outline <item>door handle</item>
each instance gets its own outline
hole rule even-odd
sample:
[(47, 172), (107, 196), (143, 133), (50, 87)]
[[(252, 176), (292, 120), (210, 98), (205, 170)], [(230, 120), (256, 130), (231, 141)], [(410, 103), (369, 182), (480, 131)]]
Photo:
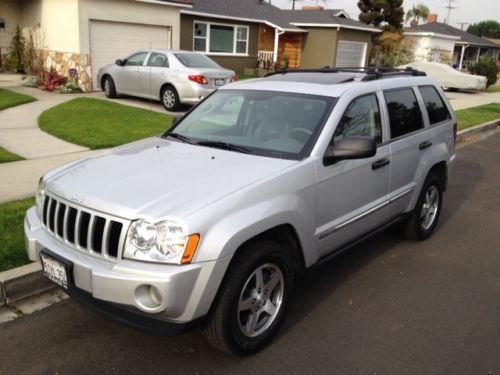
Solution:
[(386, 158), (385, 158), (375, 161), (372, 165), (372, 170), (378, 169), (383, 167), (389, 164), (390, 164), (390, 160)]
[(432, 142), (430, 141), (426, 141), (419, 144), (419, 150), (423, 150), (431, 146), (432, 146)]

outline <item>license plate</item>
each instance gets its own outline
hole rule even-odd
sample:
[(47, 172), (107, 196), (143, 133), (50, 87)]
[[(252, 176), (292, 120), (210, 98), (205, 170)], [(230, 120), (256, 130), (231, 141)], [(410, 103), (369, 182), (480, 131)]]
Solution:
[(215, 85), (217, 86), (221, 86), (225, 84), (225, 80), (223, 79), (215, 79)]
[(42, 252), (41, 251), (40, 256), (43, 268), (43, 274), (47, 277), (52, 281), (65, 289), (68, 289), (68, 273), (67, 266), (63, 263), (48, 255)]

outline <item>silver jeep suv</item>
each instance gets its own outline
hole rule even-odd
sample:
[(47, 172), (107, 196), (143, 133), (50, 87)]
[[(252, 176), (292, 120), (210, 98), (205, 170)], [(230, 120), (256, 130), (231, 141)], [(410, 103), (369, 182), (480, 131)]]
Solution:
[(437, 83), (416, 70), (325, 69), (306, 71), (282, 71), (262, 79), (244, 81), (222, 87), (199, 104), (162, 136), (143, 140), (107, 151), (101, 156), (80, 160), (47, 173), (40, 181), (36, 205), (26, 213), (25, 226), (28, 258), (41, 261), (46, 276), (66, 290), (69, 295), (119, 321), (157, 333), (175, 334), (198, 322), (209, 341), (221, 350), (236, 354), (252, 354), (271, 342), (283, 320), (295, 278), (377, 231), (399, 222), (410, 239), (426, 240), (436, 228), (454, 154), (456, 117)]

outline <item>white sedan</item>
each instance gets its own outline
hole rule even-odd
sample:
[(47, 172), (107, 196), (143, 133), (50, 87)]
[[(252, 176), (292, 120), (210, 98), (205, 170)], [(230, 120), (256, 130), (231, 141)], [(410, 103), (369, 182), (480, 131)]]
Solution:
[(428, 76), (433, 78), (445, 89), (477, 90), (486, 90), (487, 78), (483, 76), (473, 75), (461, 72), (446, 64), (430, 62), (413, 62), (397, 67), (403, 69), (408, 67), (425, 72)]
[(194, 105), (219, 87), (226, 84), (237, 80), (235, 72), (223, 68), (209, 58), (196, 52), (165, 50), (154, 50), (152, 51), (139, 51), (124, 59), (115, 62), (100, 69), (97, 78), (100, 86), (108, 98), (115, 98), (118, 94), (123, 94), (161, 101), (164, 107), (170, 111), (178, 110), (180, 104)]

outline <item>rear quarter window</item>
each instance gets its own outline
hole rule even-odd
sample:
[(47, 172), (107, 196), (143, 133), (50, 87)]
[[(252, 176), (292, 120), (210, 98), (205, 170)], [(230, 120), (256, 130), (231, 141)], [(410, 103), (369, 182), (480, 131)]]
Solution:
[(431, 125), (437, 124), (452, 118), (441, 96), (437, 90), (432, 86), (419, 86), (419, 90), (421, 94), (424, 101), (429, 118), (429, 121)]
[(390, 121), (391, 138), (393, 139), (418, 130), (424, 127), (424, 125), (421, 111), (414, 92), (411, 88), (405, 88), (386, 91), (384, 93)]

